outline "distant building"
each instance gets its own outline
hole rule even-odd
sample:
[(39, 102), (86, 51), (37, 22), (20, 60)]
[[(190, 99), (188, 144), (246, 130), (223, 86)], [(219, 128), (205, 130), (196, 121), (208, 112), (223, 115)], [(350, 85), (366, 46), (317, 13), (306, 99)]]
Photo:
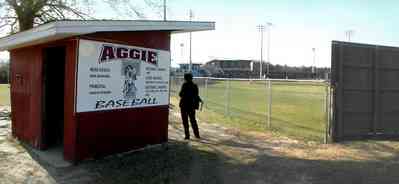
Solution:
[(248, 60), (221, 60), (215, 59), (217, 60), (212, 60), (206, 63), (203, 67), (204, 68), (214, 77), (220, 77), (239, 78), (254, 78), (260, 74), (255, 71), (259, 71), (259, 63), (258, 61)]
[[(192, 63), (192, 73), (194, 77), (200, 77), (207, 76), (207, 72), (201, 67), (202, 65), (203, 64), (196, 63)], [(176, 70), (176, 74), (178, 75), (182, 75), (189, 72), (189, 64), (187, 63), (181, 63), (183, 64), (179, 64), (179, 68)]]
[(210, 65), (216, 67), (218, 67), (224, 70), (225, 71), (251, 71), (251, 66), (252, 60), (212, 60), (208, 62), (207, 61), (206, 65)]
[[(207, 76), (224, 78), (242, 78), (246, 79), (251, 78), (259, 78), (260, 74), (260, 62), (256, 60), (224, 60), (216, 59), (208, 62), (201, 67), (205, 69), (208, 74)], [(302, 66), (298, 67), (275, 64), (270, 64), (268, 68), (267, 62), (262, 62), (262, 78), (266, 77), (267, 72), (269, 67), (269, 72), (268, 77), (275, 79), (323, 79), (328, 78), (328, 74), (331, 70), (327, 68), (316, 68), (316, 73), (312, 72), (312, 67), (306, 67)]]

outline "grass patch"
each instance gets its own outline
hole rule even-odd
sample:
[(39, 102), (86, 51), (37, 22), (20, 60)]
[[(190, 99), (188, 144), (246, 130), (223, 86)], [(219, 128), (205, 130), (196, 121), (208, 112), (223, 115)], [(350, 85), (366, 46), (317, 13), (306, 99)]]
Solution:
[(10, 105), (10, 89), (8, 84), (0, 84), (0, 106)]

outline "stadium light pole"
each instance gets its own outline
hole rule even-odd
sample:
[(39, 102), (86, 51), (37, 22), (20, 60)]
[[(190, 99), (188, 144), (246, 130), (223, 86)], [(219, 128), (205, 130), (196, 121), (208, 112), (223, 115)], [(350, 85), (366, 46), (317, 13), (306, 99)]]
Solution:
[(347, 37), (349, 43), (351, 40), (352, 35), (356, 32), (353, 30), (346, 30), (345, 33), (346, 37)]
[[(189, 48), (190, 46), (189, 53), (189, 72), (192, 73), (192, 33), (190, 30), (189, 35)], [(189, 14), (189, 18), (190, 22), (191, 22), (194, 16), (193, 13), (193, 12), (190, 8)]]
[(270, 75), (270, 52), (271, 36), (271, 27), (274, 25), (270, 22), (267, 22), (266, 25), (267, 25), (268, 35), (267, 51), (267, 68), (266, 77), (268, 78)]
[[(316, 74), (316, 53), (316, 48), (312, 48), (313, 56), (312, 72), (313, 73), (311, 74)], [(316, 77), (316, 75), (315, 75), (315, 79)]]
[(167, 21), (166, 14), (166, 0), (163, 0), (163, 15), (164, 21)]
[(258, 29), (260, 33), (261, 41), (259, 42), (261, 42), (260, 46), (261, 44), (260, 51), (260, 55), (259, 70), (259, 77), (261, 80), (262, 76), (262, 71), (263, 55), (263, 38), (264, 26), (262, 25), (258, 25), (257, 28)]
[(183, 56), (184, 48), (184, 43), (180, 43), (181, 53), (181, 59), (184, 60), (184, 54)]
[(10, 88), (10, 82), (11, 74), (10, 76), (11, 72), (10, 74), (11, 64), (9, 59), (7, 64), (7, 61), (6, 63), (8, 66), (7, 71), (6, 69), (7, 73), (7, 81)]

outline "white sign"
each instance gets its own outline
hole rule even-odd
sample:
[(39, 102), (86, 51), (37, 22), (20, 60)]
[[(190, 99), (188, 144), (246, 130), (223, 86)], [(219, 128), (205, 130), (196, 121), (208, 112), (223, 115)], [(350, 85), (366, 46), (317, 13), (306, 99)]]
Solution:
[(85, 40), (80, 40), (79, 47), (77, 81), (77, 93), (76, 112), (85, 112), (118, 109), (144, 107), (165, 105), (169, 105), (169, 79), (170, 57), (170, 52), (166, 51), (116, 44)]

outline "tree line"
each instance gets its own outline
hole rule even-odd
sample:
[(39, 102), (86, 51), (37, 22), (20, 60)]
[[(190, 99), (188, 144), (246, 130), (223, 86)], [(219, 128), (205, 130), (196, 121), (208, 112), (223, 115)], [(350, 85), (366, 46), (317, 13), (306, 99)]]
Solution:
[(329, 78), (331, 71), (329, 67), (314, 67), (314, 68), (310, 66), (291, 66), (275, 64), (275, 65), (271, 64), (270, 67), (270, 72), (272, 76), (270, 77), (275, 78), (294, 78), (298, 79), (305, 78), (322, 78), (324, 79)]

